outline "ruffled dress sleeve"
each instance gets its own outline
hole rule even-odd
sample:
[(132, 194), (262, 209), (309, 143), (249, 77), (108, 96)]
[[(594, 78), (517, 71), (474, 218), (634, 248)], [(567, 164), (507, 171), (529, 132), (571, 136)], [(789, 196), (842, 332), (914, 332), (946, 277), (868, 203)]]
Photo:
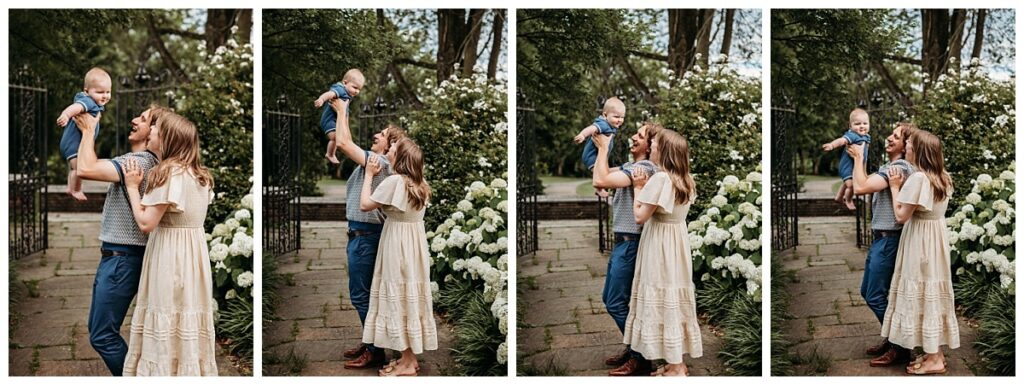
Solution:
[(652, 176), (636, 198), (637, 201), (648, 204), (658, 206), (666, 213), (671, 214), (675, 206), (675, 191), (667, 173), (659, 172)]
[(897, 198), (900, 203), (918, 205), (917, 211), (926, 212), (931, 212), (935, 202), (934, 198), (933, 189), (930, 182), (924, 173), (916, 172), (910, 176), (903, 185)]
[(163, 204), (169, 204), (168, 212), (183, 212), (187, 209), (186, 190), (185, 192), (186, 179), (192, 177), (181, 169), (177, 169), (172, 171), (166, 182), (162, 185), (151, 190), (142, 197), (142, 204), (146, 206), (153, 206)]
[(400, 211), (404, 212), (409, 209), (409, 202), (407, 194), (406, 184), (403, 176), (395, 174), (387, 177), (376, 187), (371, 196), (372, 200), (383, 205), (390, 206)]

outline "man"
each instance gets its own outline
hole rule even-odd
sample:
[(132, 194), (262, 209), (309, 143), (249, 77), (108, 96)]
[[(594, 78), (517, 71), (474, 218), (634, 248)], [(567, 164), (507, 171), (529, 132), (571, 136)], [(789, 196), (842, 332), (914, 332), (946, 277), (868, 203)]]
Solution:
[[(93, 289), (88, 324), (91, 345), (101, 357), (113, 376), (121, 376), (127, 351), (127, 344), (121, 335), (120, 330), (128, 309), (137, 291), (148, 237), (137, 227), (123, 182), (122, 164), (129, 159), (135, 159), (146, 175), (158, 162), (158, 157), (146, 147), (151, 129), (166, 110), (156, 105), (152, 105), (131, 121), (132, 127), (128, 137), (131, 152), (109, 160), (97, 160), (94, 135), (99, 116), (94, 117), (89, 114), (80, 114), (75, 119), (77, 126), (82, 132), (82, 139), (79, 146), (77, 175), (83, 179), (110, 182), (106, 195), (102, 212), (100, 237), (102, 258), (97, 268)], [(140, 187), (140, 193), (146, 189), (145, 178)]]
[[(379, 241), (385, 217), (381, 209), (365, 212), (360, 211), (360, 190), (364, 182), (364, 167), (370, 156), (376, 156), (381, 166), (381, 172), (373, 177), (371, 188), (375, 189), (391, 172), (391, 167), (386, 155), (392, 144), (405, 136), (405, 131), (396, 126), (390, 125), (374, 136), (370, 151), (364, 150), (354, 143), (345, 110), (349, 102), (337, 99), (331, 101), (331, 107), (337, 112), (337, 122), (336, 137), (338, 150), (358, 165), (347, 180), (346, 215), (348, 226), (348, 242), (347, 246), (350, 301), (357, 311), (361, 324), (365, 325), (365, 319), (368, 311), (371, 286)], [(361, 344), (342, 353), (345, 357), (353, 360), (345, 362), (344, 367), (350, 369), (374, 368), (385, 363), (385, 353), (369, 344)]]
[[(650, 154), (650, 138), (655, 132), (652, 124), (644, 124), (632, 138), (630, 152), (635, 162), (628, 162), (613, 170), (608, 166), (608, 149), (612, 136), (592, 135), (594, 143), (598, 150), (597, 160), (593, 169), (593, 184), (595, 188), (616, 190), (612, 199), (612, 225), (615, 243), (609, 261), (605, 284), (602, 297), (609, 315), (613, 318), (622, 333), (628, 314), (637, 253), (642, 226), (636, 223), (633, 211), (633, 197), (632, 174), (634, 170), (641, 169), (647, 175), (653, 175), (656, 170), (655, 166), (648, 158)], [(651, 369), (651, 362), (632, 350), (627, 346), (620, 354), (606, 358), (605, 364), (611, 366), (618, 366), (608, 374), (615, 376), (648, 375)]]
[[(905, 150), (906, 140), (915, 128), (911, 123), (899, 123), (891, 135), (887, 137), (885, 151), (890, 160), (881, 166), (876, 174), (867, 176), (863, 156), (863, 145), (847, 145), (847, 151), (854, 160), (853, 185), (855, 195), (873, 194), (871, 226), (873, 234), (873, 240), (867, 255), (863, 279), (861, 286), (861, 294), (869, 308), (874, 312), (881, 325), (888, 303), (888, 296), (903, 225), (896, 221), (892, 203), (893, 198), (888, 185), (889, 175), (895, 172), (901, 173), (905, 179), (913, 172), (913, 166), (903, 158)], [(910, 360), (911, 352), (907, 349), (891, 343), (886, 339), (879, 344), (868, 348), (866, 353), (877, 357), (869, 362), (870, 366), (881, 367), (902, 364)]]

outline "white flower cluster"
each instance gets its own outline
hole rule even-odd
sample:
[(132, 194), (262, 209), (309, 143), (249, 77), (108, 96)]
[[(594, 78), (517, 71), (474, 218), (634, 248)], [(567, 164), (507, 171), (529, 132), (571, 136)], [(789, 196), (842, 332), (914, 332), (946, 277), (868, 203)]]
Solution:
[(707, 208), (704, 213), (688, 225), (690, 247), (695, 260), (711, 261), (706, 264), (711, 271), (721, 270), (721, 274), (703, 272), (701, 280), (706, 281), (718, 276), (744, 280), (745, 288), (750, 295), (756, 296), (761, 286), (761, 267), (750, 257), (760, 257), (762, 246), (760, 236), (762, 225), (762, 213), (759, 206), (762, 175), (759, 166), (756, 171), (750, 173), (742, 180), (732, 175), (727, 176), (720, 181), (718, 194), (711, 198), (711, 207)]
[[(215, 225), (211, 233), (205, 235), (208, 243), (210, 260), (214, 268), (214, 274), (227, 274), (232, 275), (233, 271), (242, 270), (234, 279), (235, 288), (244, 289), (252, 286), (254, 277), (251, 271), (254, 242), (253, 236), (252, 217), (253, 188), (240, 200), (241, 208), (233, 213), (222, 223)], [(233, 288), (226, 292), (225, 299), (237, 298), (239, 290)], [(250, 297), (252, 291), (244, 290)]]
[(948, 235), (951, 246), (951, 253), (955, 264), (963, 263), (963, 267), (957, 268), (957, 274), (962, 274), (969, 270), (998, 273), (1001, 287), (1013, 291), (1015, 268), (1015, 261), (1006, 255), (1006, 250), (1013, 252), (1015, 244), (1015, 210), (1013, 206), (1015, 190), (1015, 163), (1011, 162), (1007, 170), (1002, 171), (996, 179), (988, 174), (981, 174), (972, 181), (972, 189), (964, 199), (964, 204), (950, 216), (946, 218)]
[[(488, 183), (474, 181), (466, 189), (466, 196), (456, 204), (456, 211), (433, 231), (427, 233), (432, 254), (432, 265), (444, 269), (446, 265), (450, 270), (437, 271), (445, 283), (461, 280), (482, 282), (484, 299), (491, 303), (491, 310), (502, 334), (507, 337), (508, 321), (507, 316), (508, 244), (506, 220), (508, 211), (507, 190), (508, 184), (505, 179), (496, 178)], [(502, 343), (497, 352), (499, 362), (507, 361), (507, 343)]]

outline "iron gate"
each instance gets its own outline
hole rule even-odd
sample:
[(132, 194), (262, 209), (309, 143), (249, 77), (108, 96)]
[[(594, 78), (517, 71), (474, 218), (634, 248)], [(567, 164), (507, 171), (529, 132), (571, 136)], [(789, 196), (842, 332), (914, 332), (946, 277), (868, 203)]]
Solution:
[[(867, 110), (870, 116), (871, 128), (871, 142), (868, 148), (866, 171), (869, 175), (877, 170), (887, 159), (884, 151), (886, 138), (891, 134), (898, 122), (902, 121), (905, 111), (892, 96), (883, 94), (878, 91), (873, 91), (868, 101), (860, 101), (859, 106)], [(857, 223), (857, 247), (867, 247), (872, 243), (871, 218), (872, 214), (873, 193), (857, 197), (856, 201), (857, 209), (856, 213)]]
[(44, 250), (48, 247), (47, 162), (47, 136), (52, 118), (47, 112), (48, 90), (40, 84), (39, 80), (29, 76), (27, 70), (22, 70), (9, 86), (9, 177), (9, 255), (13, 260)]
[(516, 143), (517, 165), (516, 213), (517, 239), (517, 257), (528, 255), (538, 250), (539, 243), (538, 234), (538, 209), (537, 196), (539, 187), (536, 166), (537, 159), (535, 148), (532, 117), (534, 112), (532, 108), (525, 107), (526, 101), (522, 94), (518, 94)]
[(300, 188), (299, 183), (301, 142), (299, 132), (301, 121), (300, 115), (287, 110), (287, 100), (283, 95), (278, 101), (278, 110), (265, 111), (263, 125), (264, 138), (263, 145), (263, 241), (264, 249), (271, 253), (279, 255), (298, 250), (301, 246), (300, 211)]
[(174, 82), (169, 70), (152, 75), (144, 67), (140, 67), (133, 78), (125, 76), (119, 79), (120, 87), (116, 90), (114, 114), (115, 141), (114, 154), (123, 154), (130, 151), (130, 145), (127, 140), (127, 134), (131, 129), (131, 120), (142, 112), (149, 108), (150, 104), (155, 102), (165, 107), (173, 107), (173, 93), (178, 87)]
[(771, 131), (772, 141), (771, 178), (772, 187), (771, 194), (772, 247), (774, 251), (785, 250), (796, 246), (799, 242), (798, 231), (797, 198), (798, 187), (796, 175), (794, 149), (788, 143), (787, 136), (796, 117), (796, 110), (786, 107), (771, 107)]

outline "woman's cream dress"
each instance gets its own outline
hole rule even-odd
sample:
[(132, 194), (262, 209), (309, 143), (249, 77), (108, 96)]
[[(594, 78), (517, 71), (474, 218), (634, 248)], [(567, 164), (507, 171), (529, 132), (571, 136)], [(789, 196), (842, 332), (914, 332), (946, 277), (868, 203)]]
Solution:
[(192, 175), (179, 169), (174, 171), (165, 184), (147, 193), (141, 201), (146, 206), (165, 204), (169, 205), (158, 226), (149, 236), (145, 254), (135, 308), (132, 318), (127, 355), (123, 375), (128, 376), (217, 376), (214, 313), (213, 284), (208, 248), (203, 227), (212, 194), (208, 187), (200, 186)]
[(416, 355), (426, 350), (437, 350), (437, 334), (433, 311), (430, 284), (430, 258), (424, 222), (425, 207), (415, 211), (409, 201), (405, 177), (395, 174), (384, 179), (372, 194), (371, 199), (382, 204), (386, 216), (378, 248), (370, 294), (369, 308), (364, 324), (362, 341), (377, 347), (400, 351), (411, 349)]
[(951, 348), (959, 347), (959, 330), (955, 312), (950, 260), (950, 250), (946, 230), (945, 214), (949, 197), (935, 202), (932, 186), (924, 173), (918, 172), (911, 175), (903, 185), (898, 197), (899, 203), (919, 205), (912, 218), (903, 226), (881, 334), (891, 342), (906, 348), (922, 347), (926, 353), (937, 353), (941, 345), (947, 345)]
[(696, 312), (691, 253), (685, 220), (691, 203), (675, 204), (675, 191), (667, 173), (659, 172), (652, 176), (636, 199), (640, 202), (657, 206), (655, 213), (643, 226), (639, 244), (628, 315), (624, 332), (624, 343), (649, 360), (664, 359), (669, 363), (680, 364), (685, 353), (695, 358), (702, 356), (702, 341)]

